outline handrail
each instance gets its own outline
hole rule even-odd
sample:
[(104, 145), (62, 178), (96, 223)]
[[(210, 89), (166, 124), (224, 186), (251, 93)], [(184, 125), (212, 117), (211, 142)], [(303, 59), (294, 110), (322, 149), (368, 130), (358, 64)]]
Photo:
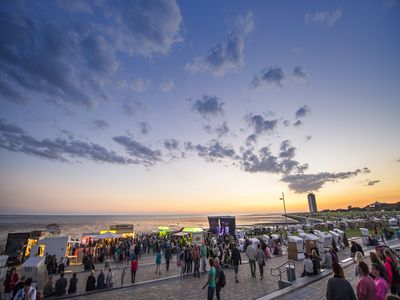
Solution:
[[(284, 266), (286, 266), (293, 267), (295, 270), (295, 262), (290, 260), (287, 261), (279, 266), (275, 268), (271, 268), (271, 276), (274, 277), (278, 277), (279, 275), (279, 280), (282, 281), (282, 273), (285, 272), (280, 269)], [(279, 273), (275, 275), (274, 276), (273, 271), (277, 271), (275, 270), (279, 270)], [(290, 284), (294, 283), (293, 282), (293, 279), (291, 275), (290, 277)]]

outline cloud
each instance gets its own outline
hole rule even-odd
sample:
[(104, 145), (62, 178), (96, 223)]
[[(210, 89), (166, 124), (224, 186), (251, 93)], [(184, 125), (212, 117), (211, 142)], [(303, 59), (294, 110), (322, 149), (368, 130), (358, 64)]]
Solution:
[(229, 134), (230, 130), (226, 121), (225, 120), (222, 124), (218, 125), (214, 128), (213, 128), (209, 125), (204, 126), (204, 130), (205, 129), (207, 133), (213, 134), (214, 133), (216, 134), (218, 138), (220, 138)]
[(244, 63), (244, 49), (245, 45), (243, 36), (236, 34), (232, 33), (228, 35), (227, 40), (222, 43), (218, 44), (211, 48), (205, 56), (196, 57), (193, 61), (186, 64), (185, 70), (194, 73), (202, 73), (207, 71), (212, 72), (214, 76), (218, 77), (223, 76), (226, 72), (240, 68)]
[(342, 17), (342, 11), (338, 9), (339, 10), (331, 11), (318, 11), (314, 13), (307, 13), (305, 16), (305, 24), (312, 24), (317, 23), (327, 25), (331, 27)]
[(183, 19), (178, 5), (175, 0), (148, 0), (128, 1), (121, 0), (109, 2), (104, 8), (106, 15), (114, 26), (110, 26), (111, 36), (114, 38), (116, 47), (121, 51), (125, 52), (129, 55), (141, 55), (147, 57), (157, 54), (168, 54), (173, 46), (183, 40), (181, 33)]
[(199, 144), (195, 145), (191, 142), (185, 142), (185, 149), (188, 151), (193, 151), (197, 153), (197, 155), (203, 158), (208, 162), (220, 162), (225, 159), (237, 159), (236, 153), (232, 146), (228, 145), (224, 146), (219, 141), (213, 140), (207, 145), (201, 145)]
[(151, 128), (149, 124), (146, 122), (139, 122), (139, 125), (138, 123), (140, 130), (140, 131), (142, 135), (146, 135), (150, 132)]
[(366, 184), (363, 186), (372, 186), (378, 183), (380, 183), (380, 180), (367, 180)]
[(306, 105), (305, 105), (301, 107), (296, 111), (295, 116), (295, 117), (299, 119), (300, 118), (302, 118), (309, 114), (311, 111), (311, 109)]
[(368, 168), (364, 168), (362, 169), (358, 169), (354, 171), (333, 173), (328, 172), (324, 172), (313, 174), (300, 174), (286, 175), (281, 178), (281, 181), (287, 183), (290, 190), (294, 191), (296, 193), (304, 193), (313, 191), (317, 191), (323, 187), (326, 183), (331, 182), (337, 182), (338, 180), (351, 178), (356, 176), (360, 174), (365, 174), (370, 172)]
[(280, 150), (279, 157), (282, 158), (292, 159), (295, 155), (296, 151), (296, 148), (292, 146), (290, 141), (288, 140), (286, 140), (282, 142), (280, 146)]
[(253, 31), (255, 26), (254, 23), (254, 19), (253, 12), (250, 10), (243, 15), (239, 15), (235, 18), (234, 23), (234, 27), (236, 32), (244, 34), (247, 34)]
[(308, 80), (308, 74), (305, 69), (301, 66), (296, 66), (295, 68), (294, 66), (293, 72), (292, 72), (295, 77), (300, 79), (307, 80)]
[(298, 127), (302, 126), (303, 124), (304, 123), (300, 120), (297, 120), (293, 125), (293, 126)]
[(277, 66), (272, 66), (274, 67), (268, 67), (261, 70), (259, 74), (253, 77), (251, 84), (253, 88), (256, 88), (262, 84), (265, 83), (282, 87), (283, 85), (283, 80), (284, 80), (286, 76), (284, 71), (281, 67)]
[(98, 129), (103, 130), (110, 126), (109, 125), (106, 121), (99, 119), (95, 120), (93, 122), (94, 127)]
[(249, 135), (246, 139), (246, 144), (247, 146), (251, 146), (253, 144), (257, 143), (258, 137), (258, 135), (256, 134), (253, 134)]
[(57, 0), (56, 3), (63, 9), (68, 12), (72, 14), (80, 13), (85, 14), (93, 14), (93, 11), (89, 3), (83, 0), (74, 0), (70, 1), (68, 0)]
[(149, 87), (150, 85), (150, 81), (145, 79), (134, 79), (131, 84), (131, 90), (137, 93), (142, 93), (146, 91)]
[(198, 99), (193, 103), (192, 108), (195, 111), (199, 113), (202, 117), (207, 119), (211, 116), (217, 116), (218, 114), (222, 114), (225, 112), (224, 111), (223, 107), (225, 103), (215, 96), (202, 95), (201, 99)]
[(168, 139), (164, 141), (164, 146), (167, 150), (171, 151), (175, 150), (179, 150), (179, 141), (175, 139)]
[(127, 136), (117, 136), (112, 138), (114, 141), (123, 146), (126, 151), (134, 160), (143, 164), (146, 166), (152, 166), (156, 163), (162, 160), (162, 155), (161, 151), (157, 150), (153, 150), (148, 146), (146, 146), (135, 140), (131, 137)]
[(138, 101), (134, 100), (127, 99), (123, 102), (122, 109), (128, 116), (138, 115), (137, 114), (145, 111), (145, 109), (146, 109), (144, 104)]
[(2, 7), (0, 26), (2, 33), (0, 37), (0, 93), (9, 100), (19, 103), (26, 102), (26, 98), (20, 95), (28, 95), (61, 105), (65, 103), (70, 103), (88, 108), (94, 107), (99, 99), (107, 99), (108, 96), (104, 89), (104, 85), (118, 68), (119, 64), (113, 47), (103, 35), (96, 32), (90, 24), (81, 28), (77, 22), (70, 20), (56, 22), (52, 21), (53, 15), (48, 15), (46, 11), (40, 14), (35, 13), (37, 2), (10, 2)]
[(290, 121), (288, 120), (284, 120), (283, 123), (286, 127), (289, 126), (290, 126)]
[(159, 88), (162, 92), (167, 93), (172, 91), (175, 87), (174, 81), (170, 78), (164, 78), (160, 84)]
[(122, 165), (136, 163), (135, 161), (117, 154), (114, 151), (108, 150), (102, 146), (95, 143), (90, 143), (78, 140), (70, 133), (67, 138), (43, 139), (37, 139), (29, 135), (21, 128), (15, 125), (7, 124), (0, 120), (0, 148), (19, 153), (23, 153), (51, 160), (65, 162), (70, 162), (76, 159), (82, 158), (96, 162), (107, 163)]
[(306, 140), (304, 141), (309, 141), (313, 138), (312, 137), (311, 135), (307, 135), (307, 137), (306, 135), (304, 139)]
[(258, 115), (250, 114), (245, 117), (249, 126), (250, 127), (254, 129), (254, 133), (257, 134), (261, 134), (266, 133), (271, 134), (276, 129), (278, 124), (278, 120), (274, 119), (275, 120), (266, 120), (262, 115)]

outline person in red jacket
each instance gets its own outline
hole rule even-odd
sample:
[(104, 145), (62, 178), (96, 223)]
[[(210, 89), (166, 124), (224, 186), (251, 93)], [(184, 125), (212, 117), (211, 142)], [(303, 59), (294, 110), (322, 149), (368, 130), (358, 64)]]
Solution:
[(131, 283), (135, 283), (136, 272), (138, 267), (138, 262), (136, 254), (133, 259), (131, 261)]
[(15, 268), (13, 267), (7, 275), (5, 280), (4, 283), (4, 287), (5, 299), (12, 299), (14, 289), (17, 283), (19, 278)]

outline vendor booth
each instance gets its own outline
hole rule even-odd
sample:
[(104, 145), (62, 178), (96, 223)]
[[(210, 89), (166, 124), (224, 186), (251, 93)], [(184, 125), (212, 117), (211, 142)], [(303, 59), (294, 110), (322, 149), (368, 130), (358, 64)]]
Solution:
[(204, 239), (204, 230), (200, 228), (196, 228), (186, 227), (181, 231), (184, 233), (189, 234), (189, 241), (191, 245), (192, 245), (196, 244), (201, 245)]
[(17, 264), (21, 263), (30, 256), (31, 251), (32, 247), (36, 245), (39, 239), (42, 235), (42, 231), (31, 231), (33, 232), (10, 233), (8, 234), (6, 246), (5, 250), (5, 254), (9, 256), (8, 261), (9, 264)]
[(169, 227), (165, 226), (160, 226), (156, 229), (158, 229), (158, 232), (159, 236), (163, 237), (168, 235), (171, 231), (171, 229)]
[(37, 283), (36, 284), (37, 290), (42, 290), (47, 278), (47, 271), (45, 263), (45, 257), (35, 256), (33, 256), (29, 258), (23, 263), (21, 270), (21, 276), (25, 276), (27, 278), (32, 278), (32, 281)]
[(75, 245), (73, 244), (78, 242), (70, 240), (70, 237), (66, 236), (50, 236), (42, 239), (38, 243), (39, 253), (37, 254), (44, 256), (46, 253), (50, 255), (55, 255), (58, 261), (62, 258), (66, 258), (70, 256), (73, 260), (75, 258), (71, 254), (71, 249), (69, 249)]
[(304, 252), (303, 239), (299, 237), (295, 236), (288, 236), (288, 259), (291, 260), (300, 260), (304, 259)]

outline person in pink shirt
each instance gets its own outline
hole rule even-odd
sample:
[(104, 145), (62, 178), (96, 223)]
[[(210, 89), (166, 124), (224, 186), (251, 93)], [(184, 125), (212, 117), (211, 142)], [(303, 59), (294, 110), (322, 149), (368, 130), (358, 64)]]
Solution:
[(373, 263), (372, 266), (371, 272), (372, 274), (375, 278), (375, 286), (376, 296), (377, 300), (384, 300), (389, 291), (390, 287), (388, 282), (383, 278), (383, 274), (384, 270), (382, 270), (382, 267), (378, 264)]
[(375, 284), (374, 280), (370, 277), (369, 276), (369, 270), (368, 265), (364, 262), (359, 262), (359, 270), (360, 274), (359, 280), (356, 287), (356, 291), (357, 299), (360, 300), (377, 300), (375, 285)]

